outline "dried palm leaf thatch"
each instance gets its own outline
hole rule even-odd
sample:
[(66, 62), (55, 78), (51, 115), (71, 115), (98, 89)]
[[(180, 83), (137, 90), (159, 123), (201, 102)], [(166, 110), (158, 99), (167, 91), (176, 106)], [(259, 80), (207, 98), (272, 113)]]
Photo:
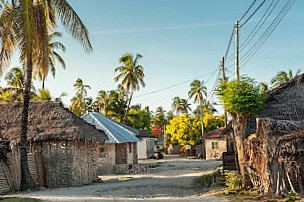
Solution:
[(304, 134), (300, 123), (298, 122), (275, 120), (267, 118), (259, 118), (257, 121), (257, 128), (255, 137), (248, 138), (245, 144), (248, 157), (249, 170), (248, 171), (251, 176), (251, 181), (254, 189), (264, 193), (281, 195), (286, 194), (290, 191), (296, 192), (300, 194), (304, 194)]
[[(60, 102), (44, 101), (42, 102), (31, 102), (29, 109), (28, 141), (47, 141), (54, 140), (77, 141), (86, 141), (98, 143), (104, 143), (107, 138), (104, 132), (95, 128), (95, 126), (89, 124), (62, 106)], [(6, 140), (11, 142), (10, 146), (17, 146), (20, 140), (21, 127), (22, 105), (21, 101), (16, 103), (0, 104), (0, 140)]]

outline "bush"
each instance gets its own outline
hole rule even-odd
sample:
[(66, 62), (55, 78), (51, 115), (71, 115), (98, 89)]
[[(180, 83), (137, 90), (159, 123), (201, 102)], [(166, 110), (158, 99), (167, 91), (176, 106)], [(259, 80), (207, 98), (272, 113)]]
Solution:
[(239, 174), (232, 172), (228, 173), (227, 173), (226, 179), (225, 181), (225, 185), (228, 186), (227, 191), (236, 191), (241, 190), (242, 186), (242, 176)]
[(297, 198), (298, 194), (292, 191), (289, 192), (289, 193), (285, 198), (286, 201), (292, 202), (300, 199)]
[(214, 176), (215, 178), (214, 174), (210, 174), (206, 175), (202, 175), (200, 178), (200, 185), (201, 183), (203, 187), (211, 187), (213, 185), (214, 181)]

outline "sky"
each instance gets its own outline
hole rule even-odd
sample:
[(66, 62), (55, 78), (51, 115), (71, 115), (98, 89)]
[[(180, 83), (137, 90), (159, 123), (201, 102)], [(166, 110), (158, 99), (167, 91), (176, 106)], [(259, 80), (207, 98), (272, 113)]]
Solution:
[[(119, 58), (126, 53), (140, 53), (143, 57), (139, 62), (144, 68), (146, 86), (135, 93), (131, 104), (140, 103), (142, 107), (149, 106), (154, 111), (158, 106), (162, 106), (167, 111), (171, 110), (172, 99), (176, 96), (189, 99), (188, 94), (191, 81), (195, 79), (204, 80), (209, 93), (214, 85), (221, 59), (225, 54), (233, 26), (241, 17), (253, 1), (249, 0), (152, 0), (70, 0), (69, 2), (81, 18), (89, 31), (93, 49), (92, 54), (86, 54), (80, 45), (60, 26), (58, 31), (63, 32), (63, 37), (59, 39), (67, 48), (66, 53), (60, 53), (66, 64), (65, 70), (58, 64), (55, 78), (49, 75), (45, 85), (53, 97), (59, 97), (62, 92), (66, 92), (69, 96), (63, 97), (63, 102), (68, 106), (75, 93), (73, 85), (78, 78), (82, 79), (85, 84), (92, 86), (87, 95), (95, 98), (99, 90), (109, 90), (116, 89), (118, 83), (113, 80), (116, 75), (114, 69), (119, 66)], [(304, 67), (304, 28), (303, 24), (304, 14), (304, 1), (297, 0), (289, 12), (256, 54), (240, 71), (241, 75), (246, 74), (260, 82), (268, 82), (281, 70), (296, 70)], [(267, 0), (260, 9), (239, 31), (240, 41), (240, 47), (248, 35), (264, 13), (272, 0)], [(263, 32), (277, 15), (279, 10), (286, 1), (281, 0), (259, 33)], [(234, 68), (232, 59), (227, 65), (227, 75), (233, 78)], [(251, 44), (239, 53), (241, 58), (258, 38), (254, 38)], [(11, 67), (20, 66), (16, 55), (11, 63)], [(231, 55), (235, 50), (235, 43), (234, 38), (230, 50)], [(0, 80), (0, 85), (5, 87), (4, 75)], [(263, 1), (257, 0), (253, 10)], [(41, 83), (37, 80), (33, 83), (40, 88)], [(156, 93), (148, 94), (165, 88), (167, 89)], [(217, 101), (216, 96), (212, 96), (211, 101)], [(174, 87), (169, 87), (179, 83), (184, 83)], [(250, 16), (246, 15), (242, 22)], [(195, 103), (190, 106), (195, 109)]]

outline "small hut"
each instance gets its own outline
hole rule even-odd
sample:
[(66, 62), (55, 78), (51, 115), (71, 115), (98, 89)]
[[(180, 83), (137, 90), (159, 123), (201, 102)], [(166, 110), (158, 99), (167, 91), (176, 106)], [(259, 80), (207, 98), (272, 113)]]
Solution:
[(100, 152), (103, 157), (103, 164), (105, 168), (101, 174), (126, 173), (130, 170), (137, 166), (138, 162), (137, 143), (141, 141), (136, 137), (136, 135), (125, 127), (118, 123), (98, 113), (94, 112), (88, 112), (81, 118), (91, 124), (97, 126), (95, 127), (104, 131), (108, 138), (108, 139), (100, 150)]
[[(103, 144), (107, 138), (104, 132), (89, 124), (62, 106), (62, 103), (48, 101), (46, 102), (31, 102), (29, 106), (29, 118), (27, 138), (28, 140), (28, 159), (30, 171), (35, 181), (41, 186), (47, 187), (70, 186), (76, 186), (90, 183), (97, 179), (99, 173), (103, 171), (98, 150), (99, 145)], [(20, 173), (20, 156), (18, 150), (18, 146), (20, 139), (21, 130), (22, 102), (16, 103), (0, 104), (0, 142), (6, 143), (10, 152), (6, 154), (7, 161), (1, 160), (0, 173), (0, 179), (2, 175), (1, 172), (5, 174), (11, 190), (18, 190), (20, 185), (21, 178)]]
[(226, 143), (226, 139), (224, 135), (222, 135), (222, 131), (226, 128), (223, 127), (222, 128), (216, 129), (207, 133), (200, 137), (200, 138), (201, 139), (197, 141), (197, 143), (201, 143), (201, 141), (200, 140), (203, 140), (204, 144), (206, 159), (218, 159), (222, 157), (222, 153), (227, 151)]
[(263, 193), (282, 195), (283, 194), (287, 194), (291, 191), (304, 195), (304, 136), (301, 122), (297, 122), (281, 120), (275, 120), (267, 118), (257, 119), (257, 125), (256, 134), (254, 134), (247, 139), (245, 143), (248, 159), (248, 172), (251, 176), (251, 181), (253, 185), (253, 188)]
[(271, 118), (276, 120), (280, 120), (299, 121), (304, 120), (304, 109), (303, 105), (304, 99), (304, 74), (300, 74), (290, 81), (282, 84), (278, 87), (271, 90), (267, 93), (267, 99), (262, 109), (257, 112), (255, 117), (253, 117), (247, 121), (246, 135), (248, 136), (255, 133), (256, 127), (256, 118)]

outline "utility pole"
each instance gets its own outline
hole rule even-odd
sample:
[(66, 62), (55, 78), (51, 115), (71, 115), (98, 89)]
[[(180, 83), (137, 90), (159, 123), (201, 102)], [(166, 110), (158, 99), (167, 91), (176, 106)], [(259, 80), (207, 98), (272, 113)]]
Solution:
[(239, 81), (239, 33), (238, 35), (239, 27), (239, 23), (240, 22), (236, 21), (235, 31), (236, 37), (236, 55), (235, 59), (236, 71), (236, 80)]
[[(222, 57), (222, 68), (223, 78), (223, 82), (227, 81), (226, 80), (225, 74), (225, 70), (224, 63), (225, 65), (224, 61), (225, 63), (224, 58), (225, 57)], [(227, 126), (227, 114), (226, 109), (224, 113), (226, 114), (224, 114), (225, 122), (225, 129)]]

